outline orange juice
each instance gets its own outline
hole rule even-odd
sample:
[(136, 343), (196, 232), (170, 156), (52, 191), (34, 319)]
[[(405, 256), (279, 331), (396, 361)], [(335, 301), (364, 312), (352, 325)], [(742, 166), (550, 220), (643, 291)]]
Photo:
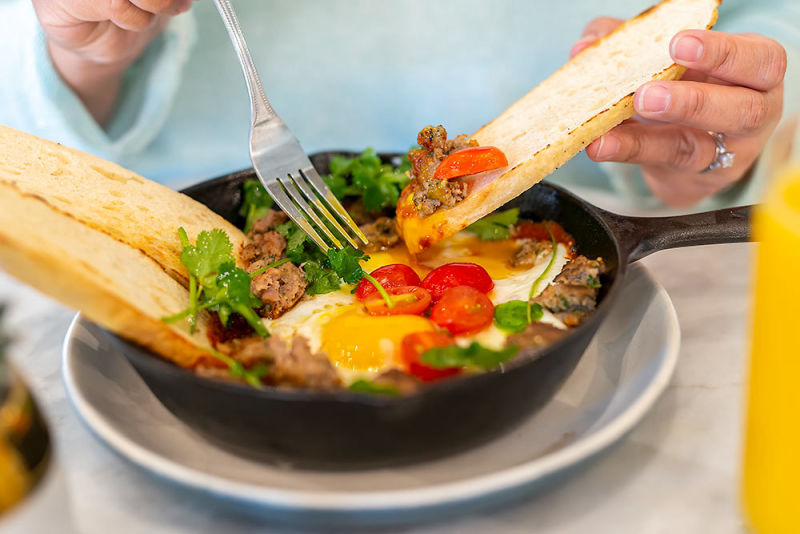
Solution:
[(800, 534), (800, 166), (783, 173), (772, 186), (763, 204), (757, 209), (754, 222), (754, 236), (760, 241), (756, 266), (755, 301), (753, 312), (749, 392), (742, 495), (744, 510), (751, 528), (759, 534)]

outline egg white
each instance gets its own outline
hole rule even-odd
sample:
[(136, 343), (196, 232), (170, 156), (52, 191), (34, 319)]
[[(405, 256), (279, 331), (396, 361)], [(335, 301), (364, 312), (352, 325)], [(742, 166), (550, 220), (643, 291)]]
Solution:
[[(297, 305), (277, 319), (263, 319), (264, 323), (272, 335), (290, 343), (295, 336), (302, 336), (308, 339), (311, 351), (317, 352), (321, 350), (323, 343), (322, 336), (323, 328), (332, 318), (359, 305), (359, 301), (351, 294), (351, 288), (346, 286), (341, 290), (314, 296), (304, 296)], [(514, 300), (526, 300), (533, 283), (546, 269), (551, 256), (547, 255), (529, 269), (513, 273), (505, 278), (494, 281), (495, 287), (488, 295), (493, 304), (497, 305)], [(504, 347), (508, 335), (493, 324), (475, 335), (457, 337), (456, 341), (459, 345), (466, 346), (474, 340), (489, 348), (497, 350)], [(563, 244), (558, 244), (554, 263), (539, 285), (537, 294), (550, 284), (568, 261), (567, 250)], [(334, 363), (343, 381), (348, 384), (356, 380), (373, 378), (378, 372), (395, 366), (393, 361), (387, 360), (386, 366), (378, 371), (359, 371), (343, 367)], [(439, 259), (441, 264), (457, 261), (470, 261), (460, 240), (465, 238), (456, 234), (452, 247), (448, 246)], [(541, 321), (566, 330), (566, 325), (546, 310)]]

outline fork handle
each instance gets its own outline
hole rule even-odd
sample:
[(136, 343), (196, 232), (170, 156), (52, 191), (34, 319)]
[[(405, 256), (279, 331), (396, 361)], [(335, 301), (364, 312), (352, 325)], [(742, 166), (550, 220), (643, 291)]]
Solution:
[(251, 116), (252, 124), (267, 122), (278, 117), (265, 95), (264, 89), (243, 34), (232, 4), (229, 0), (214, 0), (217, 8), (222, 18), (235, 49), (242, 68), (251, 101)]

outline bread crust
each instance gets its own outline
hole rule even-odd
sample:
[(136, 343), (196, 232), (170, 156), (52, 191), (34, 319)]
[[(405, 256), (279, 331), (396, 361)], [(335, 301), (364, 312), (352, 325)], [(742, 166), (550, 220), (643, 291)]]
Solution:
[[(522, 146), (518, 138), (527, 133), (525, 129), (536, 125), (520, 124), (519, 116), (525, 116), (525, 110), (537, 105), (537, 90), (586, 54), (588, 49), (583, 51), (495, 119), (471, 135), (482, 145), (495, 145), (507, 152), (512, 167), (487, 185), (472, 192), (463, 200), (452, 208), (440, 209), (428, 217), (419, 217), (413, 205), (411, 191), (405, 191), (398, 204), (398, 229), (411, 253), (415, 254), (457, 232), (518, 196), (572, 158), (594, 140), (633, 115), (633, 92), (613, 102), (566, 133), (550, 137), (546, 145), (538, 149), (530, 145)], [(589, 49), (600, 50), (614, 35), (627, 30), (646, 17), (658, 15), (658, 8), (675, 0), (666, 0), (624, 23), (612, 33), (592, 44)], [(674, 80), (680, 78), (686, 68), (668, 63), (650, 76), (650, 80)], [(714, 4), (704, 28), (711, 28), (716, 20), (719, 0), (710, 0), (709, 5)], [(522, 133), (509, 139), (507, 134), (521, 129)]]
[(10, 184), (0, 182), (0, 267), (10, 274), (70, 307), (78, 309), (87, 317), (123, 337), (143, 346), (183, 367), (190, 367), (200, 358), (208, 355), (209, 344), (206, 335), (207, 315), (200, 316), (198, 331), (190, 335), (185, 321), (167, 325), (160, 318), (180, 311), (188, 305), (188, 291), (164, 272), (160, 265), (143, 253), (98, 231), (59, 211), (42, 198), (24, 192)]
[(226, 232), (237, 252), (246, 238), (240, 230), (204, 206), (187, 196), (144, 178), (129, 170), (91, 155), (0, 125), (0, 183), (11, 184), (21, 192), (38, 196), (55, 208), (88, 226), (136, 249), (140, 250), (159, 264), (167, 274), (184, 285), (188, 285), (188, 273), (180, 261), (181, 246), (177, 233), (179, 227), (184, 227), (192, 241), (203, 230), (219, 228)]

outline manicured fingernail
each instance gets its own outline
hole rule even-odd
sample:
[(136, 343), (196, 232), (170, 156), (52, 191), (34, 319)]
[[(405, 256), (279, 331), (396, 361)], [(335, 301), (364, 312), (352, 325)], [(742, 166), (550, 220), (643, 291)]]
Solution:
[(672, 42), (672, 56), (677, 60), (689, 62), (696, 62), (703, 56), (704, 46), (702, 41), (696, 37), (691, 35), (684, 35)]
[(647, 84), (640, 91), (638, 100), (637, 111), (653, 113), (661, 113), (667, 110), (670, 104), (671, 94), (668, 88), (658, 84)]
[(598, 141), (598, 147), (595, 155), (595, 159), (600, 160), (607, 160), (613, 158), (618, 153), (620, 146), (619, 138), (612, 134), (607, 134), (600, 137)]

